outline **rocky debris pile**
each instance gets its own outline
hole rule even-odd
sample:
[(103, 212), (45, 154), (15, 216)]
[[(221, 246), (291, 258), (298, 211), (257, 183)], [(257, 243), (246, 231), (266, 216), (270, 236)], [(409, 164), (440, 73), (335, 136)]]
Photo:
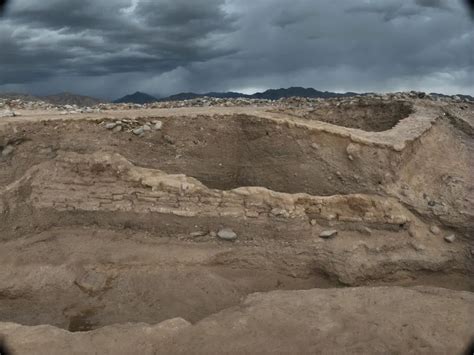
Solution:
[(8, 111), (13, 112), (16, 110), (25, 110), (56, 111), (60, 111), (61, 114), (93, 113), (101, 111), (97, 108), (85, 107), (80, 107), (77, 105), (56, 105), (39, 100), (34, 101), (30, 101), (19, 99), (4, 99), (0, 98), (0, 117), (10, 117), (8, 116), (2, 116), (2, 111)]
[(0, 113), (0, 118), (3, 117), (15, 117), (17, 114), (13, 111), (12, 110), (7, 108), (8, 109), (1, 110)]
[(122, 110), (145, 109), (166, 109), (173, 108), (196, 107), (224, 107), (261, 106), (266, 106), (273, 105), (276, 101), (261, 99), (233, 98), (220, 98), (205, 97), (179, 101), (168, 101), (162, 102), (158, 101), (156, 102), (143, 104), (125, 103), (103, 103), (96, 106), (98, 109), (106, 111), (109, 110)]
[(114, 132), (128, 132), (141, 137), (147, 132), (154, 131), (161, 131), (163, 124), (160, 120), (154, 120), (143, 123), (135, 119), (123, 119), (121, 120), (107, 121), (103, 121), (99, 124), (105, 127), (105, 129), (110, 130)]
[(283, 109), (289, 107), (316, 107), (322, 103), (329, 105), (343, 105), (371, 100), (377, 100), (388, 101), (421, 99), (425, 100), (445, 102), (466, 103), (471, 102), (468, 97), (453, 96), (429, 94), (422, 92), (410, 91), (412, 92), (402, 92), (383, 94), (369, 93), (371, 94), (363, 94), (350, 97), (325, 99), (321, 98), (289, 97), (276, 100), (241, 98), (219, 98), (205, 97), (179, 101), (159, 101), (151, 103), (142, 104), (128, 103), (100, 103), (94, 106), (88, 107), (81, 107), (77, 105), (56, 105), (40, 100), (17, 99), (5, 98), (0, 97), (0, 110), (4, 109), (13, 110), (35, 110), (58, 111), (62, 114), (94, 113), (104, 111), (149, 109), (162, 109), (192, 107), (243, 107), (247, 106), (262, 107), (274, 107), (279, 109)]
[(207, 97), (178, 101), (170, 101), (149, 103), (145, 104), (119, 103), (120, 104), (106, 103), (100, 104), (96, 107), (101, 110), (153, 109), (193, 107), (238, 107), (247, 106), (264, 107), (273, 106), (278, 108), (295, 107), (315, 107), (322, 103), (326, 103), (329, 105), (339, 104), (341, 105), (350, 103), (363, 102), (369, 100), (380, 100), (385, 101), (402, 100), (421, 99), (447, 102), (451, 101), (458, 102), (471, 102), (466, 98), (462, 98), (458, 96), (439, 96), (427, 94), (423, 92), (418, 92), (412, 91), (410, 92), (403, 92), (383, 94), (378, 94), (374, 93), (342, 98), (328, 98), (330, 99), (316, 98), (293, 97), (276, 100), (240, 98), (217, 98)]
[(68, 114), (87, 113), (91, 113), (100, 112), (100, 110), (96, 108), (94, 109), (90, 107), (79, 107), (76, 105), (66, 105), (62, 106), (59, 106), (55, 107), (59, 110), (62, 110), (60, 114)]
[(467, 102), (465, 103), (473, 102), (465, 98), (461, 98), (458, 96), (435, 96), (419, 92), (402, 92), (382, 94), (368, 94), (357, 96), (341, 98), (330, 98), (326, 99), (316, 98), (308, 98), (296, 97), (281, 99), (274, 102), (274, 106), (278, 106), (280, 108), (285, 108), (289, 107), (294, 108), (316, 108), (321, 105), (337, 107), (358, 104), (365, 104), (379, 101), (380, 102), (408, 101), (409, 100), (420, 99), (439, 102), (453, 102), (458, 103)]
[(54, 105), (45, 102), (40, 100), (34, 101), (19, 99), (12, 99), (0, 98), (0, 110), (4, 109), (7, 110), (57, 110), (58, 108)]

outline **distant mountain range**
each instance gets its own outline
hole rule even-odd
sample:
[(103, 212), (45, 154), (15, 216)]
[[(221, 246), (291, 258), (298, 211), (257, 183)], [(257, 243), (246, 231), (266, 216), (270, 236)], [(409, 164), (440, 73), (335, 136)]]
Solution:
[(50, 103), (54, 105), (76, 105), (80, 107), (93, 106), (105, 102), (102, 100), (88, 96), (78, 95), (66, 92), (59, 94), (39, 97), (44, 101)]
[(27, 94), (17, 93), (0, 93), (0, 98), (13, 99), (11, 100), (18, 99), (26, 101), (43, 101), (49, 103), (53, 105), (76, 105), (80, 107), (93, 106), (105, 101), (99, 99), (87, 96), (78, 95), (70, 93), (65, 92), (59, 94), (44, 96), (35, 96)]
[(39, 98), (39, 97), (28, 94), (22, 93), (18, 93), (11, 92), (7, 93), (0, 93), (0, 98), (2, 99), (13, 100), (18, 99), (24, 101), (36, 102), (37, 101), (44, 101)]
[(113, 102), (118, 103), (149, 103), (159, 101), (175, 101), (188, 100), (205, 97), (220, 98), (241, 98), (260, 99), (277, 100), (281, 98), (296, 97), (321, 98), (329, 98), (353, 96), (359, 94), (351, 92), (345, 93), (337, 93), (325, 91), (319, 91), (312, 88), (292, 87), (285, 89), (272, 89), (250, 95), (234, 92), (212, 92), (200, 94), (189, 92), (177, 94), (162, 98), (157, 98), (148, 94), (140, 92), (125, 96)]
[(286, 89), (269, 89), (262, 93), (256, 93), (250, 96), (251, 98), (260, 99), (277, 100), (281, 98), (296, 97), (319, 98), (333, 98), (354, 96), (362, 94), (351, 92), (343, 93), (339, 93), (324, 91), (319, 91), (312, 88), (292, 87)]

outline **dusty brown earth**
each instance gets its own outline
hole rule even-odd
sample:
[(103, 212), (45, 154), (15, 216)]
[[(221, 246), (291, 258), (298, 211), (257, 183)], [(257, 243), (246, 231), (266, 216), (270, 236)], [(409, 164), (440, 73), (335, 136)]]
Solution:
[(16, 117), (0, 117), (0, 333), (14, 354), (131, 354), (264, 354), (418, 353), (461, 354), (474, 334), (474, 264), (474, 174), (474, 107), (472, 103), (379, 97), (320, 101), (313, 105), (305, 105), (119, 110), (66, 115), (49, 111), (18, 110)]

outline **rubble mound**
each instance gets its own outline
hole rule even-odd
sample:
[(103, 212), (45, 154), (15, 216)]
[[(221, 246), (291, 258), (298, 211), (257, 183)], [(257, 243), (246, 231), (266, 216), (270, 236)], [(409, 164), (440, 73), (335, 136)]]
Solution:
[(470, 334), (466, 308), (472, 307), (473, 280), (474, 182), (469, 166), (474, 156), (474, 104), (454, 99), (437, 99), (412, 93), (324, 100), (292, 99), (240, 103), (236, 98), (214, 106), (203, 100), (126, 107), (122, 104), (88, 108), (76, 108), (65, 117), (61, 107), (49, 108), (16, 100), (16, 108), (9, 102), (13, 114), (0, 118), (0, 323), (0, 331), (15, 352), (40, 354), (42, 345), (52, 354), (70, 349), (88, 353), (91, 346), (103, 353), (129, 353), (132, 346), (144, 353), (250, 353), (296, 353), (353, 352), (357, 353), (458, 351), (466, 346)]

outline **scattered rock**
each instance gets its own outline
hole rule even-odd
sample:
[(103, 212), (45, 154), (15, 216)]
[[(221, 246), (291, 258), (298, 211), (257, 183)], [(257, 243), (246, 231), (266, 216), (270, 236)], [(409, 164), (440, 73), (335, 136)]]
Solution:
[(166, 142), (172, 145), (176, 143), (176, 140), (172, 137), (168, 135), (166, 135), (163, 137)]
[(372, 235), (372, 230), (368, 227), (362, 227), (361, 232), (367, 235)]
[(314, 226), (318, 223), (317, 222), (315, 219), (312, 219), (310, 222), (311, 225)]
[(394, 181), (392, 180), (394, 180), (392, 175), (388, 172), (384, 174), (384, 182), (390, 183)]
[(415, 251), (420, 252), (427, 250), (425, 249), (427, 248), (423, 245), (418, 243), (412, 243), (414, 242), (410, 243), (411, 246)]
[(117, 125), (118, 124), (111, 122), (113, 123), (107, 123), (105, 126), (106, 129), (110, 130), (114, 129)]
[(15, 112), (14, 112), (11, 110), (8, 109), (0, 111), (0, 117), (14, 117), (16, 116)]
[(256, 211), (246, 211), (245, 215), (247, 216), (245, 217), (253, 218), (257, 218), (259, 217), (259, 213)]
[(419, 236), (418, 230), (412, 226), (410, 226), (408, 230), (408, 235), (409, 233), (410, 237), (414, 238), (418, 238)]
[(94, 271), (86, 271), (75, 280), (75, 282), (80, 288), (86, 292), (94, 293), (103, 290), (106, 286), (107, 278), (105, 274)]
[(196, 231), (191, 233), (190, 232), (190, 237), (194, 238), (196, 237), (200, 237), (204, 236), (208, 234), (206, 231)]
[(153, 123), (155, 123), (153, 127), (154, 130), (161, 130), (162, 128), (163, 123), (160, 121), (156, 121)]
[(354, 160), (354, 157), (358, 157), (360, 154), (360, 147), (358, 144), (350, 143), (346, 148), (346, 152), (348, 155), (348, 159), (352, 161)]
[(51, 147), (44, 147), (46, 148), (41, 148), (39, 149), (39, 153), (42, 155), (50, 156), (54, 155), (54, 149)]
[(5, 157), (9, 156), (14, 153), (15, 148), (11, 145), (7, 145), (2, 151), (2, 156)]
[(217, 236), (221, 239), (229, 241), (232, 241), (237, 239), (237, 235), (232, 229), (228, 228), (225, 228), (218, 231)]
[(136, 135), (139, 136), (139, 135), (143, 135), (144, 134), (144, 130), (143, 127), (138, 127), (140, 128), (137, 128), (131, 131)]
[(289, 217), (289, 212), (284, 209), (278, 208), (274, 208), (271, 210), (271, 214), (274, 216), (287, 217)]
[(321, 232), (319, 236), (321, 237), (319, 238), (327, 239), (335, 237), (338, 233), (338, 231), (336, 230), (325, 230)]
[(313, 149), (318, 150), (320, 149), (320, 146), (316, 143), (312, 143), (311, 146)]
[(147, 124), (146, 124), (142, 126), (143, 130), (144, 131), (151, 131), (151, 127)]
[(122, 131), (122, 126), (120, 125), (118, 125), (113, 129), (114, 130), (112, 131), (117, 133)]
[(454, 234), (450, 234), (452, 235), (445, 236), (444, 239), (445, 241), (449, 243), (453, 243), (454, 242), (456, 238)]
[(430, 232), (435, 235), (439, 235), (440, 231), (441, 232), (439, 228), (440, 227), (438, 227), (434, 225), (430, 227)]

